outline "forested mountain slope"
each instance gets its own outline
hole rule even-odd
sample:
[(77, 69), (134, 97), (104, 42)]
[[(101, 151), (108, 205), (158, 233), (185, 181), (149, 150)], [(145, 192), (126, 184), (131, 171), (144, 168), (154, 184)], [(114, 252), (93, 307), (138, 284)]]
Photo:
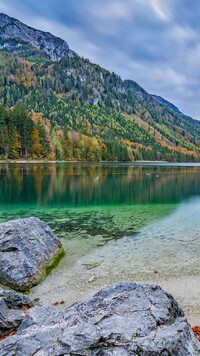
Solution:
[[(45, 52), (24, 41), (17, 54), (13, 46), (9, 51), (6, 46), (1, 48), (0, 55), (0, 102), (1, 106), (0, 115), (0, 154), (2, 158), (42, 158), (64, 160), (132, 160), (139, 159), (180, 161), (181, 160), (191, 160), (198, 161), (200, 156), (200, 123), (180, 113), (175, 107), (171, 106), (149, 94), (136, 83), (132, 81), (123, 81), (119, 76), (104, 69), (97, 65), (77, 56), (70, 58), (65, 57), (58, 61), (53, 61)], [(24, 129), (26, 131), (27, 143), (23, 141)], [(0, 41), (5, 41), (0, 31)], [(14, 36), (11, 41), (19, 41)]]

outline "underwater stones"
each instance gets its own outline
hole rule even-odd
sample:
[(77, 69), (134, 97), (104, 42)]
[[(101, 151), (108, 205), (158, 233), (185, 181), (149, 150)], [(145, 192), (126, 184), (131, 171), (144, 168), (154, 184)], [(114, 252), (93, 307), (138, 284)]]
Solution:
[(98, 267), (101, 265), (101, 262), (94, 262), (96, 261), (92, 262), (84, 263), (84, 265), (86, 268), (88, 270)]
[(98, 292), (90, 299), (82, 303), (76, 303), (63, 311), (58, 311), (52, 307), (33, 307), (27, 313), (15, 335), (8, 337), (0, 342), (0, 352), (1, 356), (13, 355), (16, 350), (18, 356), (45, 355), (83, 355), (87, 356), (108, 355), (121, 355), (125, 356), (134, 355), (152, 356), (161, 355), (195, 356), (200, 354), (200, 344), (195, 337), (191, 328), (184, 316), (184, 314), (172, 296), (164, 292), (159, 286), (130, 283), (122, 283), (106, 287)]
[(36, 284), (46, 275), (48, 269), (53, 268), (55, 263), (61, 258), (63, 251), (61, 243), (49, 226), (38, 218), (32, 217), (30, 218), (15, 220), (0, 224), (0, 283), (7, 285), (19, 291), (24, 291)]
[(95, 276), (91, 276), (88, 281), (89, 283), (93, 283), (96, 279), (96, 277)]

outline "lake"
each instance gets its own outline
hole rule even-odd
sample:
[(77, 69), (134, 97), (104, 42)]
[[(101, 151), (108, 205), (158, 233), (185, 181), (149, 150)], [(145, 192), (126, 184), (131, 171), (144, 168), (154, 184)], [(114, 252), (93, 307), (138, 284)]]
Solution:
[(184, 308), (188, 317), (191, 322), (198, 322), (200, 315), (199, 309), (200, 281), (199, 265), (200, 259), (200, 164), (169, 164), (165, 163), (139, 164), (108, 163), (100, 164), (85, 163), (33, 164), (5, 164), (0, 165), (0, 222), (23, 217), (36, 216), (47, 222), (61, 240), (66, 251), (66, 255), (55, 270), (39, 285), (33, 288), (31, 293), (33, 297), (39, 297), (42, 303), (51, 303), (60, 298), (68, 305), (77, 300), (83, 299), (91, 295), (106, 284), (121, 281), (137, 281), (158, 283), (175, 296)]

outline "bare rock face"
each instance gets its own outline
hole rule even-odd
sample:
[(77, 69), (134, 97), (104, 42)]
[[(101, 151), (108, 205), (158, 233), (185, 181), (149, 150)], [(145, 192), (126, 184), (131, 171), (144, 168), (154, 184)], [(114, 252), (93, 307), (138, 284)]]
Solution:
[(0, 354), (4, 356), (16, 354), (20, 356), (40, 355), (44, 356), (55, 355), (72, 355), (99, 356), (103, 355), (126, 356), (131, 355), (154, 356), (158, 355), (165, 356), (195, 356), (200, 355), (200, 344), (196, 339), (182, 311), (172, 296), (164, 292), (159, 286), (125, 283), (109, 286), (101, 290), (86, 302), (75, 304), (63, 311), (59, 312), (53, 307), (32, 307), (21, 323), (16, 334), (7, 338), (0, 343)]
[[(24, 24), (18, 20), (1, 13), (0, 16), (0, 38), (6, 39), (17, 38), (26, 42), (37, 48), (41, 49), (45, 52), (50, 56), (52, 60), (58, 61), (62, 58), (66, 57), (67, 58), (75, 57), (78, 55), (69, 48), (68, 44), (63, 40), (47, 32), (44, 32), (30, 27)], [(19, 44), (20, 47), (20, 41)]]
[(31, 217), (32, 218), (21, 219), (0, 224), (0, 283), (10, 286), (14, 289), (22, 291), (26, 290), (38, 282), (45, 275), (45, 268), (51, 264), (53, 259), (58, 258), (63, 252), (62, 246), (59, 240), (48, 225), (37, 218)]

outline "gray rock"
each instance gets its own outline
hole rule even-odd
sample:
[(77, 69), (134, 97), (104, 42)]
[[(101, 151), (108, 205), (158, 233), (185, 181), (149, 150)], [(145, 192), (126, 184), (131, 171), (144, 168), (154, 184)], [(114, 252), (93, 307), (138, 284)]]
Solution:
[(19, 326), (21, 322), (26, 315), (26, 311), (30, 308), (34, 306), (35, 303), (31, 299), (26, 296), (17, 293), (12, 291), (4, 290), (0, 288), (0, 336), (6, 335), (7, 334), (11, 331), (15, 331)]
[(29, 288), (38, 282), (45, 275), (45, 269), (53, 259), (57, 258), (63, 251), (62, 246), (59, 240), (48, 225), (37, 218), (31, 217), (33, 218), (21, 219), (0, 224), (0, 282), (17, 290), (23, 291)]
[(58, 312), (54, 307), (32, 307), (22, 322), (16, 334), (7, 338), (0, 343), (0, 354), (4, 356), (16, 354), (20, 356), (78, 355), (99, 356), (107, 355), (122, 356), (131, 355), (154, 356), (158, 355), (191, 356), (200, 355), (200, 344), (196, 339), (182, 311), (172, 296), (166, 293), (158, 286), (124, 283), (105, 287), (87, 301), (82, 303), (76, 303), (64, 311)]
[(57, 61), (65, 57), (69, 58), (79, 56), (75, 52), (70, 49), (67, 43), (63, 40), (47, 32), (44, 32), (30, 27), (24, 24), (18, 20), (1, 13), (0, 16), (0, 37), (4, 39), (17, 38), (31, 44), (33, 46), (42, 50), (48, 54), (51, 58), (53, 60)]

